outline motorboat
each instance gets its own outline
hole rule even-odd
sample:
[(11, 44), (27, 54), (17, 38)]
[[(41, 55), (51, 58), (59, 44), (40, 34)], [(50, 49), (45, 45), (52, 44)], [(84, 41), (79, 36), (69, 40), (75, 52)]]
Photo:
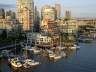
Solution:
[(64, 50), (66, 47), (59, 46), (55, 47), (59, 50)]
[(7, 50), (2, 50), (1, 55), (2, 53), (3, 57), (8, 58), (9, 56), (9, 52), (11, 51)]
[(9, 56), (9, 58), (14, 58), (16, 55), (14, 53), (10, 53)]
[(22, 66), (22, 64), (18, 58), (11, 58), (13, 59), (9, 59), (11, 65), (16, 68), (21, 68)]
[[(23, 65), (27, 64), (26, 65), (31, 67), (39, 65), (40, 63), (31, 59), (26, 59), (25, 58), (24, 63)], [(24, 67), (25, 67), (25, 66), (24, 65)]]
[(63, 57), (67, 56), (66, 55), (66, 53), (64, 51), (59, 54)]
[(25, 68), (30, 68), (31, 66), (26, 63), (24, 63), (23, 66)]
[(81, 48), (75, 44), (74, 45), (69, 47), (71, 49), (75, 50)]
[(31, 51), (35, 54), (39, 54), (41, 51), (42, 50), (35, 48), (37, 47), (32, 47), (26, 46), (26, 47), (22, 49), (26, 50)]
[(32, 50), (34, 54), (38, 54), (42, 51), (41, 50), (36, 48), (37, 47), (32, 47), (32, 49), (30, 50)]
[(54, 58), (55, 56), (55, 54), (54, 53), (50, 53), (49, 56), (49, 58)]
[(54, 60), (57, 60), (62, 58), (62, 56), (60, 55), (56, 55), (55, 53)]

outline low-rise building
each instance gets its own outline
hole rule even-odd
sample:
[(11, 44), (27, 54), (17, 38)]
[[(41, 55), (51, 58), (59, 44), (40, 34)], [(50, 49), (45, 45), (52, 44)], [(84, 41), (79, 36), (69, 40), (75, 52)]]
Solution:
[(8, 19), (0, 19), (0, 33), (2, 33), (5, 29), (8, 35), (10, 34), (8, 33), (16, 33), (18, 31), (19, 25), (18, 23), (17, 25), (17, 20), (15, 19), (10, 20)]
[(60, 30), (60, 32), (65, 33), (76, 33), (78, 29), (78, 25), (76, 20), (70, 20), (64, 21), (66, 20), (61, 20), (60, 22), (59, 20), (58, 26)]
[(52, 44), (52, 38), (51, 37), (39, 34), (37, 37), (36, 41), (36, 45), (42, 47), (50, 47)]

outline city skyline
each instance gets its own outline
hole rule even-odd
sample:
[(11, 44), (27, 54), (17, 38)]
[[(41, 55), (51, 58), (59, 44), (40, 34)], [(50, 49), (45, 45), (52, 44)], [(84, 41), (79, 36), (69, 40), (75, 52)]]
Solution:
[[(42, 0), (34, 0), (35, 4), (39, 10), (40, 12), (41, 7), (47, 4), (49, 4), (53, 6), (56, 4), (54, 3), (61, 3), (62, 11), (62, 15), (61, 16), (65, 14), (63, 13), (67, 10), (70, 10), (72, 12), (72, 16), (75, 17), (95, 17), (96, 19), (96, 10), (95, 5), (96, 7), (96, 1), (94, 0), (77, 0), (79, 1), (75, 0), (69, 0), (71, 1), (67, 0), (46, 0), (48, 1)], [(14, 9), (15, 11), (16, 7), (15, 9), (16, 5), (16, 0), (2, 0), (4, 1), (0, 1), (0, 8), (10, 9)]]

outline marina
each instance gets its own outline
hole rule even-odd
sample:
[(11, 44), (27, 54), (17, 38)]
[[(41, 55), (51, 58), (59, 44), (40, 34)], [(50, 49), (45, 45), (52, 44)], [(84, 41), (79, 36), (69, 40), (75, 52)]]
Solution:
[[(80, 49), (78, 51), (74, 51), (73, 49), (73, 51), (69, 51), (66, 57), (62, 59), (56, 60), (58, 61), (53, 60), (49, 60), (48, 57), (47, 57), (40, 55), (33, 56), (33, 59), (39, 61), (40, 63), (40, 65), (34, 68), (35, 67), (24, 68), (24, 67), (16, 69), (13, 69), (12, 66), (9, 65), (6, 59), (1, 61), (5, 61), (6, 62), (2, 62), (0, 61), (1, 62), (0, 66), (1, 68), (0, 69), (4, 71), (3, 72), (13, 72), (11, 71), (16, 72), (27, 72), (25, 71), (32, 72), (46, 72), (44, 71), (49, 72), (60, 72), (58, 71), (62, 72), (66, 71), (64, 72), (71, 72), (71, 70), (75, 72), (80, 72), (80, 71), (84, 72), (82, 71), (86, 72), (90, 72), (94, 71), (92, 72), (96, 71), (96, 69), (95, 62), (96, 58), (94, 58), (94, 56), (96, 49), (96, 45), (94, 44), (80, 44)], [(6, 66), (5, 68), (7, 68), (7, 71), (3, 68), (2, 67), (3, 67)], [(53, 57), (50, 53), (50, 57), (52, 57), (53, 59), (54, 55), (53, 54)], [(90, 60), (87, 60), (87, 58), (90, 58)], [(89, 56), (90, 57), (87, 57), (87, 53)], [(91, 52), (89, 51), (92, 50)], [(59, 58), (61, 57), (56, 57)], [(30, 60), (29, 61), (30, 63)], [(91, 64), (88, 64), (89, 63)]]
[(88, 0), (86, 3), (84, 0), (78, 0), (77, 2), (67, 0), (19, 0), (15, 0), (7, 1), (9, 0), (4, 0), (0, 2), (0, 52), (0, 72), (96, 72), (96, 56), (95, 58), (96, 52), (96, 19), (95, 15), (96, 15), (94, 11), (96, 11), (94, 7), (96, 4), (93, 4), (96, 2)]

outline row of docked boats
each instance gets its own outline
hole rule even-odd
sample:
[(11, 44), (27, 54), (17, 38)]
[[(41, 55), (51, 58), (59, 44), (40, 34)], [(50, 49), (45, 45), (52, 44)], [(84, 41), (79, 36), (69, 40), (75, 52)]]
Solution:
[(63, 51), (59, 53), (56, 53), (52, 51), (48, 50), (48, 56), (50, 59), (57, 60), (62, 58), (66, 56), (66, 53)]
[[(32, 47), (28, 46), (24, 46), (26, 47), (22, 49), (25, 50), (31, 51), (35, 54), (39, 54), (42, 50), (42, 49), (35, 47), (37, 46)], [(56, 50), (56, 49), (61, 51), (67, 48), (67, 47), (62, 46), (64, 47), (60, 46), (55, 47), (49, 48), (52, 50)], [(78, 45), (74, 44), (74, 45), (68, 47), (68, 48), (74, 50), (76, 50), (80, 48)]]
[(42, 50), (37, 48), (38, 47), (36, 47), (24, 46), (26, 47), (22, 49), (24, 50), (31, 51), (35, 54), (39, 54)]
[(41, 63), (30, 58), (28, 58), (28, 56), (27, 51), (32, 49), (30, 47), (26, 45), (23, 49), (26, 51), (26, 56), (18, 56), (20, 57), (15, 56), (14, 58), (9, 58), (9, 63), (10, 63), (12, 67), (17, 68), (22, 68), (20, 67), (28, 68), (32, 67), (37, 66)]
[[(58, 46), (58, 47), (52, 47), (51, 49), (47, 50), (48, 56), (51, 59), (57, 60), (60, 59), (66, 56), (66, 53), (64, 52), (64, 49), (66, 49), (67, 47), (61, 47), (61, 46)], [(40, 54), (42, 52), (42, 49), (38, 48), (35, 46), (34, 47), (27, 46), (25, 48), (23, 48), (24, 50), (28, 50), (33, 52), (33, 54)], [(76, 50), (80, 48), (78, 45), (74, 44), (74, 45), (68, 47), (69, 49), (71, 49), (71, 50)], [(53, 50), (58, 50), (55, 52)], [(56, 53), (56, 52), (59, 52), (59, 53)], [(59, 51), (60, 51), (60, 52)]]
[(37, 66), (40, 64), (39, 62), (31, 59), (27, 59), (21, 60), (17, 57), (9, 59), (9, 63), (10, 63), (12, 67), (17, 68), (22, 68), (20, 67), (28, 68), (32, 67)]
[[(20, 59), (20, 58), (13, 55), (12, 53), (11, 57), (9, 56), (10, 58), (8, 60), (12, 67), (14, 67), (14, 68), (21, 68), (21, 67), (24, 67), (24, 68), (34, 67), (34, 66), (38, 66), (40, 64), (40, 62), (33, 60), (29, 58), (23, 58), (23, 59)], [(58, 47), (52, 47), (52, 48), (46, 51), (48, 52), (48, 56), (50, 59), (57, 60), (60, 59), (66, 56), (66, 53), (63, 51), (62, 50), (66, 49), (66, 47), (61, 47), (61, 46), (58, 46)], [(26, 45), (23, 49), (26, 51), (26, 55), (27, 55), (27, 50), (32, 51), (34, 54), (37, 54), (40, 53), (43, 50), (36, 47), (31, 47)], [(80, 47), (76, 45), (70, 46), (69, 48), (71, 49), (76, 49)], [(57, 53), (53, 51), (55, 49), (57, 48), (58, 50), (57, 52), (60, 50), (60, 52), (59, 53)], [(4, 54), (6, 53), (7, 56), (7, 51), (3, 51)], [(12, 58), (11, 57), (12, 57)]]
[(75, 44), (71, 46), (69, 46), (69, 49), (75, 50), (80, 49), (80, 46), (79, 46)]

